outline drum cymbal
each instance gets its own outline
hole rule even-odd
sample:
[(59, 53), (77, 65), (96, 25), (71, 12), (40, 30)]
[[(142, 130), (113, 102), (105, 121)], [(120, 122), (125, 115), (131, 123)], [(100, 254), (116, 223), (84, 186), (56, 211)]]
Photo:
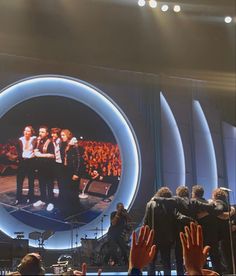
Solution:
[(42, 233), (42, 238), (45, 242), (47, 240), (52, 236), (53, 236), (55, 232), (51, 230), (48, 230)]
[(105, 229), (95, 228), (93, 229), (89, 229), (86, 231), (101, 231)]
[(39, 240), (42, 236), (42, 233), (37, 231), (36, 231), (29, 233), (29, 239), (35, 240)]
[(87, 238), (81, 238), (81, 241), (96, 241), (97, 243), (97, 239), (95, 238), (89, 238), (85, 237)]

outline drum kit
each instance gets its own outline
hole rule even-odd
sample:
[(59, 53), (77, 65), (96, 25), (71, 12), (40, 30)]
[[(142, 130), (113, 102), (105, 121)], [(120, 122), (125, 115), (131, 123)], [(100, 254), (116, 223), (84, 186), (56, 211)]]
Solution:
[[(58, 272), (59, 271), (65, 271), (71, 265), (75, 264), (75, 255), (80, 259), (79, 261), (80, 263), (85, 262), (90, 265), (94, 265), (98, 266), (103, 265), (108, 265), (112, 263), (109, 255), (111, 246), (109, 241), (107, 235), (103, 235), (103, 221), (101, 221), (101, 226), (99, 229), (98, 227), (87, 230), (94, 233), (94, 238), (87, 238), (86, 234), (84, 238), (81, 238), (81, 248), (77, 248), (78, 243), (76, 239), (76, 249), (72, 247), (71, 255), (65, 256), (63, 255), (61, 259), (54, 265), (53, 264), (53, 269)], [(38, 248), (43, 254), (44, 243), (55, 234), (52, 230), (46, 230), (48, 231), (40, 232), (36, 231), (29, 233), (29, 238), (38, 242)], [(127, 254), (128, 254), (130, 238), (134, 223), (130, 223), (127, 228), (122, 234), (122, 237), (125, 241), (127, 245)], [(116, 254), (118, 259), (122, 259), (122, 255), (118, 245), (116, 249)], [(99, 232), (102, 234), (102, 238), (98, 239)]]
[(95, 238), (88, 238), (86, 237), (81, 239), (81, 252), (80, 250), (81, 255), (81, 259), (86, 262), (90, 265), (95, 265), (99, 266), (104, 264), (104, 260), (106, 251), (103, 249), (108, 247), (104, 245), (107, 244), (108, 244), (107, 238), (105, 237), (100, 238), (102, 239), (97, 239), (97, 232), (102, 230), (98, 228), (95, 229), (91, 229), (87, 231), (94, 231)]
[[(102, 238), (97, 240), (98, 232), (103, 232), (103, 228), (102, 227), (100, 228), (96, 228), (87, 230), (94, 232), (95, 239), (89, 238), (88, 239), (86, 234), (85, 236), (86, 237), (81, 239), (81, 256), (84, 262), (85, 261), (91, 265), (112, 265), (112, 263), (111, 259), (109, 255), (111, 246), (107, 236), (102, 236)], [(132, 230), (135, 223), (130, 223), (127, 228), (123, 231), (122, 236), (122, 237), (125, 241), (127, 245), (127, 255), (128, 255), (130, 240)], [(117, 245), (116, 252), (117, 258), (122, 261), (122, 254), (120, 249)]]

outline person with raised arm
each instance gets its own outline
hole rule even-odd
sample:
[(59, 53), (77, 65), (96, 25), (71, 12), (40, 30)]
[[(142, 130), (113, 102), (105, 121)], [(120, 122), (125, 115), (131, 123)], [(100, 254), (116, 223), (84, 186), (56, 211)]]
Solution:
[(129, 268), (128, 275), (132, 275), (133, 276), (138, 275), (142, 275), (142, 272), (143, 268), (147, 266), (153, 259), (155, 255), (157, 250), (157, 246), (153, 244), (154, 234), (154, 230), (150, 230), (150, 228), (146, 225), (147, 226), (142, 226), (139, 232), (139, 236), (137, 240), (136, 235), (136, 234), (133, 230), (132, 236), (132, 240), (129, 259)]
[(127, 245), (124, 237), (124, 233), (127, 229), (128, 225), (129, 220), (130, 222), (130, 217), (127, 211), (124, 207), (123, 203), (119, 202), (116, 207), (116, 211), (112, 212), (110, 216), (110, 224), (111, 222), (108, 232), (108, 239), (110, 247), (110, 249), (107, 255), (105, 256), (104, 260), (107, 264), (110, 256), (115, 265), (116, 264), (118, 263), (117, 248), (118, 247), (120, 248), (123, 260), (125, 264), (128, 264), (127, 247)]
[(182, 245), (183, 251), (183, 255), (185, 268), (187, 273), (187, 275), (193, 276), (202, 275), (215, 275), (213, 276), (219, 275), (217, 272), (206, 269), (203, 269), (204, 266), (208, 255), (210, 250), (210, 246), (203, 246), (203, 238), (202, 229), (201, 225), (197, 225), (197, 224), (192, 222), (191, 221), (190, 226), (191, 227), (185, 226), (185, 231), (180, 233), (180, 237)]

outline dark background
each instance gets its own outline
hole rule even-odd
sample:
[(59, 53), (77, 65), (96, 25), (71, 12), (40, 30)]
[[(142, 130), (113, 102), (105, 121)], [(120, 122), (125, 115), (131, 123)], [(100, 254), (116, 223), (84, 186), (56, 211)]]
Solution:
[[(185, 69), (190, 70), (209, 70), (235, 73), (235, 23), (225, 24), (223, 20), (226, 15), (235, 16), (235, 0), (192, 0), (166, 1), (170, 6), (170, 10), (166, 13), (160, 12), (160, 6), (163, 2), (158, 1), (158, 8), (153, 10), (149, 7), (141, 8), (137, 5), (137, 0), (45, 0), (39, 1), (20, 0), (16, 1), (0, 0), (0, 36), (1, 40), (0, 53), (5, 54), (37, 58), (47, 60), (55, 60), (59, 62), (70, 62), (84, 64), (97, 65), (136, 71), (160, 73), (160, 71)], [(171, 8), (174, 3), (179, 3), (183, 10), (178, 14), (174, 13)]]
[(23, 129), (27, 125), (32, 125), (37, 135), (40, 125), (46, 125), (50, 128), (54, 127), (58, 127), (62, 129), (66, 128), (72, 131), (72, 133), (79, 139), (81, 135), (84, 140), (92, 140), (116, 143), (113, 135), (111, 131), (104, 121), (100, 117), (98, 114), (83, 104), (65, 97), (53, 96), (42, 97), (37, 97), (19, 104), (13, 108), (2, 117), (0, 121), (0, 143), (4, 143), (10, 138), (18, 138), (22, 136)]

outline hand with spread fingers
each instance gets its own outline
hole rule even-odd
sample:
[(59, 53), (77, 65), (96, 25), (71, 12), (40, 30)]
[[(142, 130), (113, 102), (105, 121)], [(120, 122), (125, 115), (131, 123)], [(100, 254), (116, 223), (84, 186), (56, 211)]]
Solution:
[(185, 267), (188, 275), (203, 275), (202, 269), (206, 261), (206, 259), (210, 249), (210, 246), (205, 246), (203, 249), (203, 240), (202, 227), (192, 222), (190, 224), (190, 228), (186, 226), (185, 229), (185, 233), (181, 232), (180, 235), (183, 251), (183, 255)]
[(141, 270), (152, 261), (156, 251), (156, 245), (153, 245), (154, 231), (152, 230), (146, 225), (147, 226), (142, 226), (140, 230), (138, 239), (136, 242), (136, 234), (134, 231), (132, 234), (132, 242), (130, 252), (129, 268), (130, 270), (135, 268)]

